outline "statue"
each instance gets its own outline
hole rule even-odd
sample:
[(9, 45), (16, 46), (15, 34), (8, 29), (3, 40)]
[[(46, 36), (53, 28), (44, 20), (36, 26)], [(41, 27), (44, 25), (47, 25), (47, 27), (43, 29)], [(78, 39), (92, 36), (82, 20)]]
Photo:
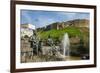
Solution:
[(32, 49), (34, 55), (38, 54), (38, 47), (37, 42), (38, 44), (37, 37), (35, 30), (33, 30), (33, 35), (30, 37), (29, 42), (30, 42), (30, 46)]
[(47, 41), (47, 44), (50, 46), (54, 45), (53, 44), (53, 40), (49, 34)]
[(34, 55), (39, 55), (40, 52), (42, 55), (42, 40), (38, 39), (36, 33), (36, 32), (37, 31), (33, 30), (33, 34), (30, 38), (29, 40), (30, 42), (30, 46), (32, 49)]
[(39, 40), (38, 43), (38, 54), (42, 54), (42, 48), (43, 44), (42, 40)]

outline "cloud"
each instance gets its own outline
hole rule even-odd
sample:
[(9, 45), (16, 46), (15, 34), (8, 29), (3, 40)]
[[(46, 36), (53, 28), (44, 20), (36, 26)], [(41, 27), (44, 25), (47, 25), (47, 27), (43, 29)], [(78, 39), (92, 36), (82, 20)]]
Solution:
[[(27, 11), (22, 11), (21, 16), (22, 16), (22, 21), (28, 23), (31, 23), (32, 21), (31, 17), (30, 16)], [(24, 21), (23, 20), (24, 18), (26, 20)]]
[(37, 24), (36, 27), (39, 28), (37, 27), (42, 27), (52, 23), (55, 22), (55, 19), (44, 16), (38, 16), (37, 20), (36, 18), (35, 21), (36, 19), (35, 24)]
[(76, 19), (89, 19), (89, 13), (84, 13), (80, 12), (82, 13), (76, 12), (59, 12), (56, 14), (60, 16), (58, 17), (62, 17), (63, 19), (67, 19), (65, 21)]

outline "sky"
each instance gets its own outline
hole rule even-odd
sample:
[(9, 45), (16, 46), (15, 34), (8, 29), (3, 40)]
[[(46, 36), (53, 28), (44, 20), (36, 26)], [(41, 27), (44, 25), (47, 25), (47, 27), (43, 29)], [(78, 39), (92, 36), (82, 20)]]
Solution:
[(76, 12), (72, 12), (58, 11), (47, 11), (33, 10), (21, 10), (20, 17), (21, 15), (21, 22), (19, 23), (23, 24), (28, 23), (36, 26), (36, 28), (43, 27), (52, 23), (59, 22), (67, 21), (75, 19), (88, 19), (89, 21), (90, 14), (88, 13), (84, 13), (80, 12), (82, 13)]

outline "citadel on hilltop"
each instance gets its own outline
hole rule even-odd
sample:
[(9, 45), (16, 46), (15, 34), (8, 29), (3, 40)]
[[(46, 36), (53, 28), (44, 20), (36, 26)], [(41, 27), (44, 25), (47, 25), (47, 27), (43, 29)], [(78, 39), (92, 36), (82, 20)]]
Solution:
[(85, 19), (74, 19), (76, 20), (72, 20), (63, 22), (57, 22), (50, 24), (45, 27), (39, 28), (38, 29), (46, 30), (57, 29), (57, 30), (62, 29), (66, 27), (72, 26), (73, 27), (84, 27), (89, 28), (89, 20)]
[(76, 20), (72, 20), (64, 22), (57, 22), (47, 26), (48, 31), (50, 29), (57, 29), (58, 30), (69, 26), (80, 27), (87, 27), (88, 29), (89, 25), (89, 20), (83, 19), (74, 19)]

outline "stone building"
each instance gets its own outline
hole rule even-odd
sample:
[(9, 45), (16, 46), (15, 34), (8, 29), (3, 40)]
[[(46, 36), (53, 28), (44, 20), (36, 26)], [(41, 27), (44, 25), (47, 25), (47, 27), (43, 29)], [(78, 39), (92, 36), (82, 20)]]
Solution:
[(33, 30), (35, 30), (36, 29), (34, 25), (30, 24), (21, 24), (21, 37), (23, 37), (27, 35), (29, 37), (33, 34)]
[(47, 26), (46, 29), (47, 30), (55, 29), (60, 30), (58, 29), (63, 29), (65, 25), (63, 24), (65, 23), (61, 23), (58, 22), (54, 23), (50, 25)]
[(76, 27), (84, 27), (89, 28), (89, 20), (83, 19), (74, 19), (76, 20), (72, 20), (64, 22), (59, 22), (53, 23), (49, 25), (47, 25), (45, 29), (47, 30), (56, 29), (58, 30), (61, 29), (71, 26)]

